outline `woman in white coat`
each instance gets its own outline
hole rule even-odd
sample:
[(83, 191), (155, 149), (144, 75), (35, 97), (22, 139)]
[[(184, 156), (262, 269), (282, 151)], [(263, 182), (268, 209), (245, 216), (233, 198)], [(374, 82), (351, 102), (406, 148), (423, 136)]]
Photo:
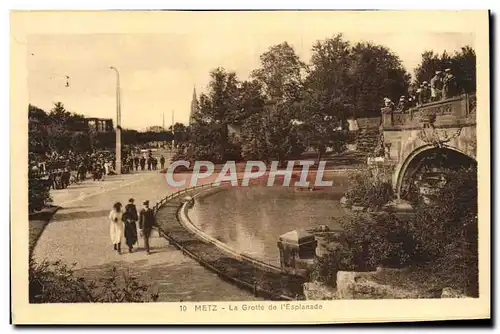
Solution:
[(113, 205), (113, 209), (111, 211), (109, 215), (110, 225), (110, 234), (111, 240), (113, 244), (114, 249), (121, 255), (121, 240), (124, 233), (124, 225), (122, 217), (123, 213), (121, 209), (122, 205), (119, 201)]

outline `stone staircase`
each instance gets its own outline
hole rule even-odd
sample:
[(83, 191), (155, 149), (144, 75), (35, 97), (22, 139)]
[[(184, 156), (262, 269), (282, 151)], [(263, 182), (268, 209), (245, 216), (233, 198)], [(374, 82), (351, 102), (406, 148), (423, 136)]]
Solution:
[(375, 127), (373, 128), (363, 128), (359, 129), (356, 138), (356, 142), (357, 150), (363, 152), (368, 153), (372, 153), (377, 147), (380, 135), (379, 127)]

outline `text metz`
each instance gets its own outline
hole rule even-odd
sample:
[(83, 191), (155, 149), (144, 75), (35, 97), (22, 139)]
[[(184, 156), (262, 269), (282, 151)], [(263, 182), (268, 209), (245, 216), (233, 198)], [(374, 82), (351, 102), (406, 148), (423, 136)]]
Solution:
[(202, 311), (204, 312), (217, 311), (217, 305), (206, 304), (204, 305), (195, 305), (195, 311)]

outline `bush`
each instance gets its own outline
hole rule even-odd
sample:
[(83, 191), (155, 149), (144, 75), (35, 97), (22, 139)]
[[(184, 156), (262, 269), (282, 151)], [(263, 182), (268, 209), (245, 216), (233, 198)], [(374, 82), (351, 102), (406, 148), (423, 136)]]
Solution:
[(350, 253), (351, 262), (342, 264), (343, 270), (355, 269), (356, 270), (371, 270), (380, 264), (389, 267), (401, 267), (417, 260), (420, 256), (414, 240), (408, 228), (407, 223), (401, 221), (391, 214), (383, 213), (385, 214), (353, 214), (343, 217), (339, 222), (343, 230), (341, 242), (345, 252)]
[(354, 253), (344, 245), (338, 244), (333, 250), (322, 257), (316, 257), (310, 275), (311, 280), (320, 282), (332, 287), (336, 287), (336, 277), (337, 271), (344, 270), (352, 270), (356, 269), (353, 264), (354, 262)]
[(349, 176), (349, 184), (346, 196), (354, 205), (361, 206), (374, 210), (380, 209), (384, 205), (394, 198), (394, 194), (390, 182), (383, 180), (382, 178), (374, 177), (369, 169), (359, 171)]
[(47, 180), (42, 179), (30, 173), (28, 180), (28, 209), (30, 213), (41, 210), (47, 203), (51, 202), (50, 191), (49, 185)]
[(148, 289), (146, 285), (138, 283), (135, 277), (125, 274), (120, 279), (117, 269), (113, 268), (109, 277), (98, 284), (92, 281), (87, 281), (83, 278), (75, 275), (72, 267), (65, 265), (58, 261), (54, 262), (50, 262), (44, 261), (38, 265), (30, 258), (29, 267), (29, 303), (65, 303), (88, 302), (136, 302), (157, 301), (159, 294), (150, 294), (149, 297), (144, 296)]
[(478, 207), (477, 196), (477, 168), (472, 168), (449, 172), (447, 184), (441, 191), (439, 196), (440, 200), (431, 205), (422, 205), (416, 208), (416, 216), (410, 227), (414, 238), (421, 248), (422, 253), (426, 255), (429, 260), (435, 263), (436, 273), (443, 282), (447, 282), (448, 286), (464, 291), (474, 296), (478, 294), (478, 222), (477, 211)]
[(438, 203), (418, 206), (413, 217), (404, 219), (392, 214), (352, 214), (341, 218), (339, 222), (343, 229), (338, 247), (323, 258), (318, 260), (313, 271), (313, 278), (327, 283), (340, 270), (372, 270), (377, 266), (394, 267), (411, 266), (429, 274), (425, 276), (439, 289), (450, 287), (472, 296), (478, 296), (478, 231), (477, 208), (477, 171), (473, 169), (450, 172), (447, 183), (441, 191)]

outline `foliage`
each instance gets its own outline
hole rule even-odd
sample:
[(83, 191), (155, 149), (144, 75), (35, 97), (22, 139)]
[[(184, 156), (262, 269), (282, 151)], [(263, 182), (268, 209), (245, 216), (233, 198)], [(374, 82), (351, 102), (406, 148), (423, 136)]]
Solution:
[(357, 115), (362, 115), (368, 112), (378, 112), (383, 97), (388, 96), (394, 98), (407, 90), (409, 77), (403, 68), (399, 59), (386, 48), (382, 46), (369, 44), (359, 44), (352, 46), (344, 40), (342, 34), (338, 34), (330, 38), (320, 41), (313, 45), (311, 62), (301, 95), (301, 100), (297, 117), (304, 122), (305, 141), (318, 152), (319, 161), (328, 148), (333, 148), (335, 152), (340, 152), (345, 149), (345, 145), (349, 138), (347, 133), (343, 130), (347, 128), (347, 118)]
[(313, 266), (310, 275), (310, 279), (313, 281), (318, 281), (327, 285), (334, 287), (336, 286), (336, 276), (338, 271), (345, 270), (352, 270), (356, 268), (353, 266), (354, 260), (354, 253), (347, 247), (339, 243), (332, 250), (321, 257), (315, 257)]
[(34, 175), (30, 168), (28, 178), (28, 209), (30, 213), (41, 210), (46, 204), (52, 201), (50, 194), (50, 189), (47, 180), (41, 179), (38, 175)]
[(422, 55), (422, 60), (415, 70), (416, 82), (430, 81), (437, 70), (443, 71), (449, 67), (456, 78), (459, 89), (465, 93), (471, 93), (476, 91), (476, 55), (474, 49), (469, 46), (464, 46), (460, 51), (456, 51), (452, 56), (445, 51), (440, 55), (432, 51), (425, 51)]
[[(195, 142), (191, 142), (193, 159), (207, 159), (213, 161), (226, 161), (226, 151), (228, 147), (228, 125), (234, 122), (236, 112), (239, 108), (239, 92), (238, 81), (234, 72), (228, 72), (222, 68), (217, 68), (210, 73), (211, 79), (208, 93), (200, 95), (199, 107), (193, 117), (197, 126), (192, 126), (191, 131), (191, 136)], [(204, 144), (205, 140), (210, 140), (210, 142)]]
[(318, 279), (328, 281), (337, 270), (370, 270), (379, 265), (390, 267), (408, 266), (427, 273), (429, 278), (438, 289), (449, 287), (466, 293), (471, 296), (478, 296), (478, 231), (477, 208), (477, 169), (461, 169), (448, 174), (448, 182), (442, 190), (438, 201), (430, 205), (423, 204), (416, 208), (416, 214), (412, 217), (404, 217), (386, 213), (368, 214), (350, 214), (340, 219), (339, 223), (344, 229), (339, 241), (339, 246), (318, 263), (313, 271)]
[[(98, 132), (93, 129), (89, 129), (83, 116), (67, 111), (62, 103), (57, 102), (52, 110), (48, 113), (41, 109), (30, 104), (28, 109), (29, 125), (29, 152), (40, 154), (44, 154), (48, 152), (56, 151), (60, 153), (70, 151), (81, 153), (90, 152), (94, 150), (114, 148), (116, 143), (116, 136), (115, 132)], [(122, 129), (122, 141), (124, 145), (142, 145), (150, 142), (167, 141), (171, 141), (173, 137), (172, 133), (168, 131), (156, 132), (149, 131), (143, 132), (139, 132), (135, 130)], [(186, 134), (182, 131), (186, 129), (182, 124), (176, 123), (176, 140), (181, 141), (185, 140)]]
[(436, 269), (440, 278), (446, 281), (454, 283), (452, 287), (467, 291), (472, 294), (477, 294), (478, 288), (477, 274), (478, 268), (478, 258), (477, 175), (476, 167), (469, 169), (464, 169), (452, 172), (448, 176), (448, 182), (440, 194), (440, 200), (431, 205), (417, 207), (415, 222), (411, 227), (415, 240), (421, 245), (422, 251), (430, 259), (436, 259)]
[(87, 281), (83, 278), (75, 275), (73, 266), (69, 266), (58, 261), (54, 262), (50, 262), (44, 261), (37, 265), (34, 260), (30, 258), (29, 267), (29, 303), (64, 303), (87, 302), (136, 302), (157, 301), (159, 294), (144, 295), (148, 290), (147, 286), (139, 283), (135, 277), (128, 274), (124, 274), (120, 277), (116, 268), (112, 269), (109, 277), (103, 280), (98, 284), (92, 281)]
[(348, 189), (345, 196), (356, 205), (365, 207), (374, 210), (380, 209), (384, 205), (390, 201), (394, 196), (391, 184), (383, 178), (379, 177), (374, 177), (372, 173), (369, 169), (353, 172), (348, 179), (350, 179)]
[(394, 101), (402, 95), (407, 95), (410, 80), (410, 76), (403, 67), (400, 59), (386, 47), (369, 43), (358, 43), (351, 49), (352, 57), (352, 62), (349, 75), (350, 79), (349, 91), (351, 92), (351, 102), (355, 107), (355, 112), (358, 113), (373, 111), (379, 112), (383, 98), (388, 97)]
[(279, 102), (292, 102), (298, 99), (303, 83), (303, 77), (305, 68), (305, 64), (295, 52), (294, 48), (286, 42), (271, 46), (268, 50), (260, 56), (260, 67), (251, 73), (251, 77), (257, 80), (262, 86), (267, 99)]
[(378, 265), (382, 265), (390, 267), (398, 267), (421, 262), (421, 255), (411, 232), (408, 228), (408, 223), (399, 219), (395, 215), (384, 213), (372, 215), (368, 214), (353, 214), (340, 222), (344, 232), (344, 243), (353, 254), (354, 262), (352, 265), (357, 268), (365, 269), (372, 268)]
[[(184, 124), (177, 122), (176, 122), (173, 127), (173, 138), (177, 144), (182, 143), (188, 140), (188, 129)], [(169, 127), (170, 133), (171, 134), (172, 132), (172, 126)], [(172, 138), (168, 139), (171, 140), (171, 139)]]

